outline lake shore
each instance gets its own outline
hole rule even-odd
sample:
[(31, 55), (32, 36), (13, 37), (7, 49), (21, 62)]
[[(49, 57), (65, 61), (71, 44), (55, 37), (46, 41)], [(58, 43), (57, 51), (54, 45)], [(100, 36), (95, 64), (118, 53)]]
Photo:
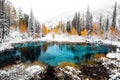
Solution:
[(79, 65), (77, 65), (69, 63), (62, 65), (61, 65), (54, 67), (48, 66), (42, 63), (36, 63), (35, 61), (35, 63), (31, 65), (22, 63), (17, 63), (16, 65), (12, 65), (5, 67), (1, 68), (0, 71), (0, 79), (3, 80), (10, 79), (14, 79), (21, 80), (19, 79), (26, 80), (36, 79), (47, 80), (62, 80), (60, 79), (69, 80), (87, 80), (85, 79), (90, 80), (109, 80), (107, 79), (115, 80), (119, 79), (120, 74), (119, 70), (120, 72), (120, 65), (118, 60), (114, 59), (113, 59), (102, 57), (102, 58), (95, 60), (94, 60), (89, 63), (83, 63)]

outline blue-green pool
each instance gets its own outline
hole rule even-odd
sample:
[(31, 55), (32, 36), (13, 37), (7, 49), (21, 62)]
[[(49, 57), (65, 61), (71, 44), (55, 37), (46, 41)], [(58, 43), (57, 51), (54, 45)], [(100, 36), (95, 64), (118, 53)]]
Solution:
[(78, 64), (82, 63), (80, 62), (85, 62), (89, 60), (92, 60), (93, 59), (95, 54), (105, 54), (111, 51), (111, 49), (107, 46), (109, 45), (97, 44), (79, 44), (75, 43), (77, 44), (60, 43), (56, 43), (40, 42), (31, 42), (27, 43), (24, 43), (12, 45), (14, 46), (14, 49), (10, 50), (6, 50), (6, 51), (0, 53), (0, 66), (13, 63), (17, 61), (28, 62), (26, 63), (31, 63), (35, 61), (41, 61), (51, 66), (56, 66), (63, 62), (72, 62)]

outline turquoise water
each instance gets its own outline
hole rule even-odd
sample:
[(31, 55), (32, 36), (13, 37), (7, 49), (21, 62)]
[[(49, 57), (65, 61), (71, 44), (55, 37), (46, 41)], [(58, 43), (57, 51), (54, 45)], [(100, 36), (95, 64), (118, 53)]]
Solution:
[(56, 66), (63, 62), (73, 62), (77, 64), (80, 64), (82, 62), (86, 62), (88, 60), (92, 60), (95, 54), (105, 54), (111, 50), (107, 45), (90, 44), (71, 44), (63, 43), (65, 44), (59, 43), (51, 43), (41, 42), (33, 43), (35, 42), (31, 42), (29, 43), (15, 44), (14, 47), (16, 47), (12, 50), (8, 50), (8, 51), (1, 52), (0, 57), (0, 65), (5, 65), (11, 63), (13, 63), (17, 61), (28, 62), (30, 63), (34, 61), (41, 61), (47, 64), (52, 66)]

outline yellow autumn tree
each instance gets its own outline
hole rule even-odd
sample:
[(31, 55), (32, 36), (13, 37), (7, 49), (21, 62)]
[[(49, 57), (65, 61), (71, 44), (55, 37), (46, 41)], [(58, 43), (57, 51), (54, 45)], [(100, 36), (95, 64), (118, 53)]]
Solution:
[(40, 34), (36, 33), (38, 34), (35, 34), (35, 38), (40, 38)]
[(88, 31), (85, 27), (82, 32), (81, 30), (81, 36), (87, 36), (88, 35)]
[(95, 23), (93, 23), (91, 33), (92, 36), (97, 35), (98, 36), (102, 36), (102, 30), (101, 26), (99, 26)]
[(92, 28), (91, 34), (92, 36), (96, 35), (97, 26), (96, 23), (93, 23)]
[(78, 35), (78, 33), (74, 27), (72, 27), (71, 32), (71, 34), (76, 35)]
[(97, 36), (102, 36), (102, 28), (99, 26), (97, 26)]
[(21, 19), (20, 21), (19, 24), (20, 22), (19, 27), (19, 31), (22, 32), (23, 30), (23, 24)]
[(111, 26), (110, 29), (111, 34), (113, 34), (117, 33), (117, 31), (114, 26)]
[(53, 30), (54, 33), (59, 33), (59, 27), (55, 27)]
[(50, 33), (52, 31), (49, 29), (47, 29), (47, 32)]
[(64, 26), (62, 22), (59, 22), (57, 26), (53, 29), (53, 32), (56, 33), (60, 34), (61, 33), (65, 33), (66, 31)]
[(26, 20), (20, 20), (20, 25), (19, 26), (20, 32), (24, 33), (27, 32), (27, 24)]
[(109, 33), (112, 38), (114, 38), (120, 35), (120, 32), (113, 26), (110, 27), (110, 32)]
[(46, 36), (49, 32), (49, 31), (45, 25), (43, 23), (42, 27), (42, 31)]
[(26, 31), (27, 33), (27, 22), (28, 21), (24, 20), (24, 29), (23, 27), (25, 33)]

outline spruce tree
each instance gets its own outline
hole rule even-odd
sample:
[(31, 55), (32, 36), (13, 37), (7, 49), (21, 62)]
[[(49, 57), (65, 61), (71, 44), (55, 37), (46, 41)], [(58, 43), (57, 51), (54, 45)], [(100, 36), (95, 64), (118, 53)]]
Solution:
[(109, 20), (107, 16), (106, 25), (105, 31), (108, 31), (109, 27)]
[(102, 29), (102, 15), (101, 16), (100, 14), (99, 25)]
[(80, 13), (78, 12), (79, 13), (76, 12), (74, 17), (72, 21), (72, 25), (76, 30), (80, 35), (81, 28), (80, 23)]
[(6, 36), (8, 36), (10, 29), (10, 16), (6, 14), (5, 5), (5, 0), (0, 0), (0, 24), (1, 34), (1, 38), (4, 40)]
[(66, 29), (69, 34), (71, 32), (71, 28), (70, 21), (67, 21), (66, 25)]
[(79, 35), (80, 35), (81, 30), (80, 21), (80, 13), (78, 13), (77, 20), (77, 24), (76, 22), (77, 28), (76, 29)]
[(72, 25), (76, 30), (77, 27), (77, 23), (76, 25), (77, 21), (77, 12), (76, 12), (74, 17), (72, 21)]
[(89, 31), (90, 24), (89, 26), (90, 15), (89, 10), (89, 6), (87, 9), (86, 21), (86, 27)]
[(92, 13), (90, 13), (89, 9), (89, 5), (87, 9), (86, 20), (86, 28), (89, 32), (90, 34), (92, 25), (93, 18)]
[(112, 28), (113, 26), (116, 30), (116, 21), (117, 9), (117, 3), (116, 1), (114, 8), (112, 21)]
[(33, 20), (34, 18), (32, 9), (31, 8), (30, 16), (28, 22), (28, 34), (29, 36), (33, 36), (34, 34), (34, 21)]
[(91, 12), (90, 19), (90, 25), (89, 32), (91, 32), (93, 20), (93, 16)]

